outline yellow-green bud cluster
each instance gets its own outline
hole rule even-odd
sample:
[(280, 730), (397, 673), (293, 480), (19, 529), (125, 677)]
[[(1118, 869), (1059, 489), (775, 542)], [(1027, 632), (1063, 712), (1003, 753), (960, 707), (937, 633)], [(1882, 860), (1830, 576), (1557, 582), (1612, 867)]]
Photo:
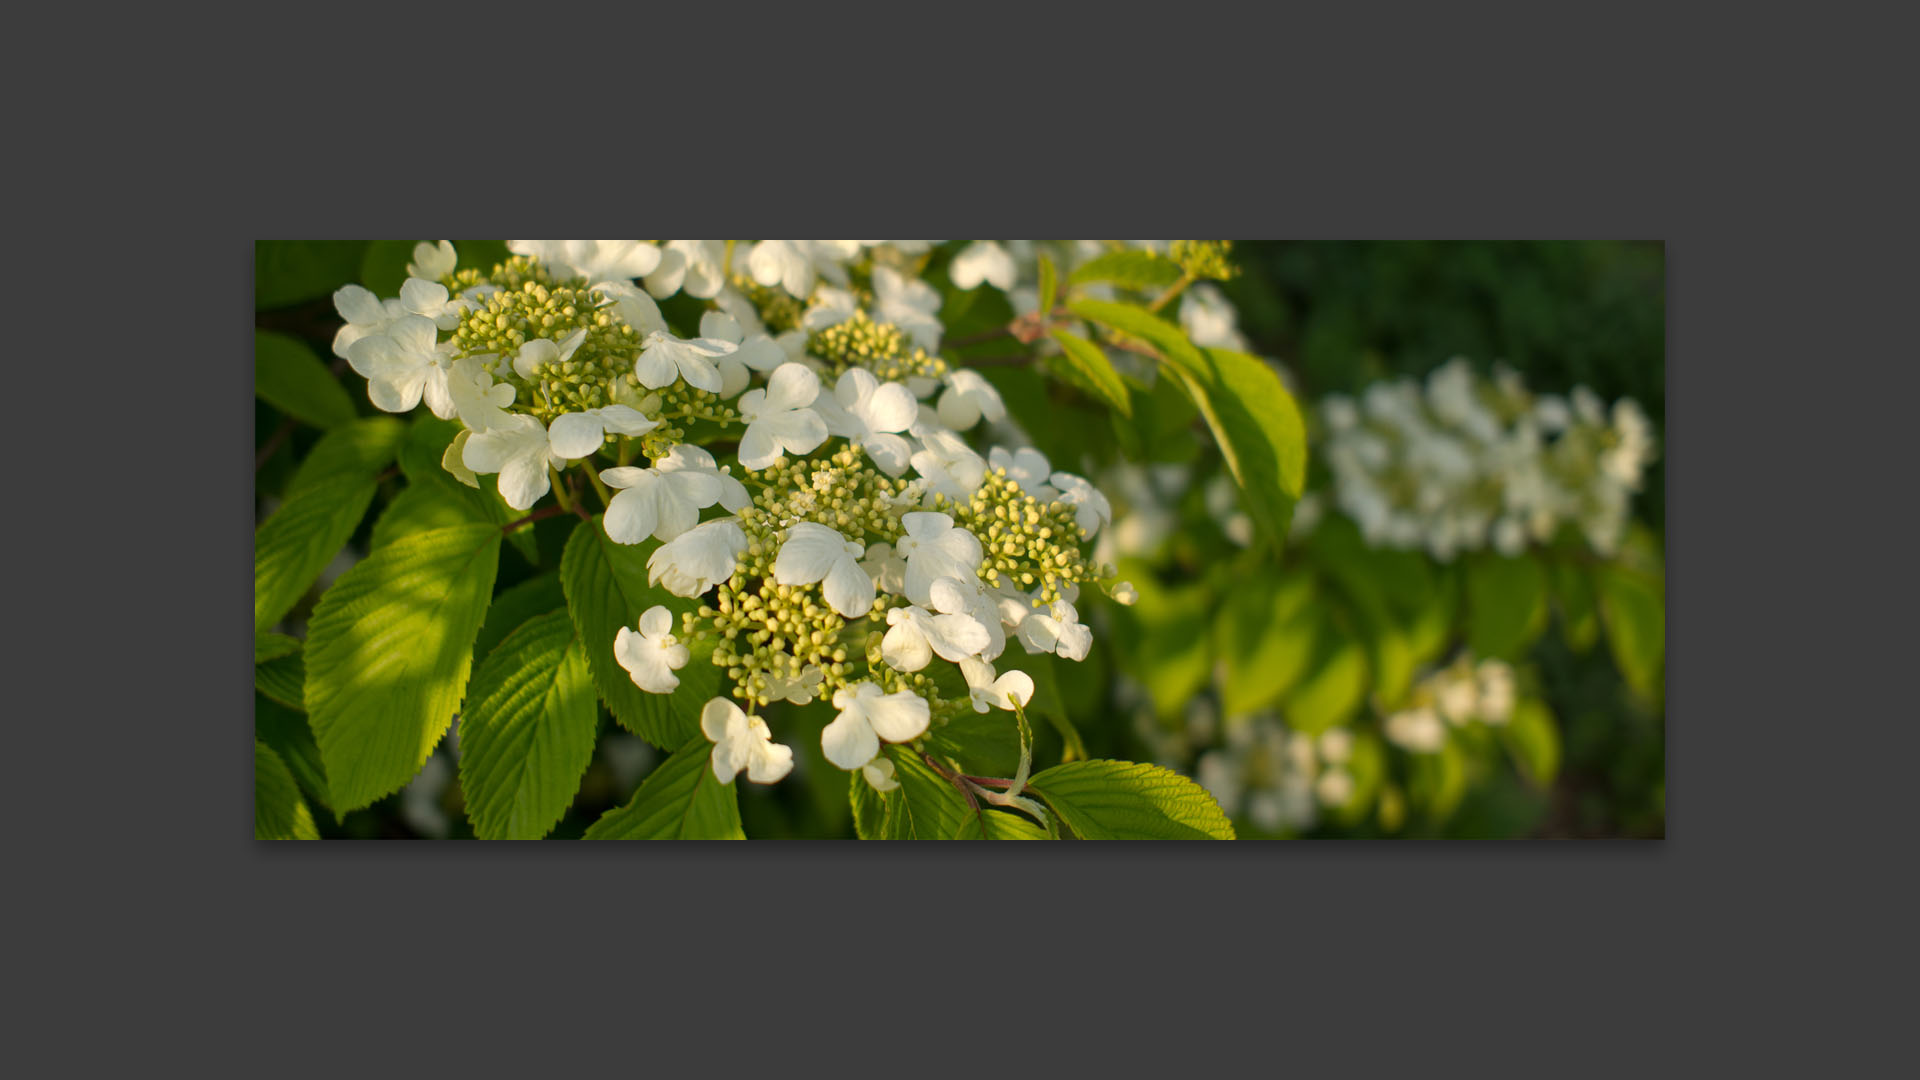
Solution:
[[(551, 273), (550, 268), (536, 260), (523, 256), (513, 256), (486, 272), (471, 268), (458, 270), (441, 281), (454, 293), (482, 285), (491, 285), (503, 290), (517, 290), (528, 282), (549, 286), (563, 283)], [(580, 284), (579, 279), (573, 279), (566, 284)]]
[(714, 602), (684, 616), (682, 625), (690, 639), (716, 638), (712, 662), (724, 668), (734, 696), (761, 706), (772, 700), (767, 677), (795, 680), (809, 665), (823, 671), (822, 693), (827, 696), (850, 680), (849, 650), (843, 634), (848, 622), (821, 599), (818, 586), (782, 586), (773, 581), (773, 565), (779, 546), (769, 535), (756, 536), (736, 564), (735, 574), (717, 587)]
[(836, 377), (852, 367), (860, 367), (872, 371), (881, 381), (900, 381), (912, 376), (937, 377), (950, 371), (945, 359), (912, 345), (907, 334), (892, 323), (875, 322), (863, 311), (856, 311), (852, 318), (810, 335), (807, 352), (828, 365), (831, 374)]
[[(529, 413), (545, 423), (562, 414), (611, 404), (611, 381), (630, 377), (633, 360), (641, 348), (638, 332), (601, 305), (602, 298), (586, 289), (565, 285), (548, 285), (529, 278), (516, 287), (489, 294), (475, 304), (451, 335), (457, 356), (493, 355), (499, 358), (486, 365), (493, 376), (516, 386), (514, 411)], [(583, 328), (587, 336), (569, 358), (525, 378), (516, 371), (510, 358), (530, 340), (541, 338), (558, 341)]]
[(642, 437), (642, 446), (647, 457), (655, 459), (666, 456), (674, 446), (686, 441), (688, 426), (696, 421), (726, 425), (740, 422), (737, 410), (721, 401), (717, 395), (679, 381), (659, 390), (649, 390), (639, 385), (637, 378), (630, 371), (618, 378), (613, 399), (637, 409), (650, 418), (660, 420), (660, 425)]
[(1169, 255), (1188, 275), (1201, 280), (1230, 280), (1240, 272), (1230, 259), (1232, 241), (1174, 240), (1170, 246)]
[(1099, 579), (1098, 568), (1089, 563), (1082, 549), (1083, 536), (1071, 505), (1057, 500), (1043, 503), (1025, 492), (1003, 467), (989, 470), (980, 488), (965, 502), (955, 503), (950, 511), (957, 524), (967, 527), (981, 542), (984, 558), (978, 574), (989, 585), (1009, 584), (1027, 593), (1039, 588), (1038, 604), (1049, 604), (1058, 599), (1063, 583), (1083, 584)]
[(802, 521), (827, 525), (853, 540), (896, 542), (902, 535), (900, 516), (910, 508), (894, 504), (905, 483), (882, 475), (867, 462), (863, 453), (852, 447), (844, 447), (826, 458), (784, 459), (755, 476), (767, 486), (755, 499), (756, 505), (740, 513), (741, 520), (775, 532)]

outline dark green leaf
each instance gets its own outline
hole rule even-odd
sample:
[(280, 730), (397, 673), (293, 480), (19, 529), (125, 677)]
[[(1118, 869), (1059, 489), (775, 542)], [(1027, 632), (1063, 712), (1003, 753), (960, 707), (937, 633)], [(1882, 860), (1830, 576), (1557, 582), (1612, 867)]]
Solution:
[(484, 659), (490, 651), (529, 618), (566, 607), (565, 597), (557, 571), (548, 571), (504, 590), (493, 598), (482, 626), (476, 638), (474, 654), (476, 664)]
[(1664, 599), (1658, 585), (1647, 577), (1623, 568), (1603, 566), (1594, 570), (1592, 579), (1598, 598), (1610, 650), (1621, 673), (1637, 693), (1650, 700), (1658, 700), (1664, 661)]
[(1523, 699), (1517, 703), (1507, 723), (1499, 729), (1503, 741), (1518, 763), (1523, 776), (1536, 788), (1549, 789), (1557, 775), (1561, 753), (1561, 743), (1553, 714), (1544, 703), (1533, 699)]
[(1547, 613), (1547, 581), (1543, 565), (1530, 556), (1508, 557), (1483, 552), (1470, 558), (1466, 565), (1469, 645), (1477, 656), (1516, 660), (1543, 628)]
[(256, 740), (255, 781), (256, 810), (255, 839), (279, 840), (284, 839), (315, 840), (320, 839), (317, 827), (292, 775), (272, 749)]
[(329, 296), (341, 286), (353, 282), (359, 271), (365, 241), (274, 241), (256, 241), (254, 272), (256, 309), (272, 309)]
[(405, 426), (391, 416), (362, 418), (331, 430), (318, 441), (296, 471), (285, 492), (288, 499), (308, 486), (336, 478), (351, 477), (373, 480), (392, 463), (406, 432)]
[(694, 736), (648, 775), (627, 805), (606, 813), (585, 832), (585, 840), (665, 839), (746, 839), (740, 824), (736, 785), (720, 783), (711, 766), (712, 744), (702, 736)]
[(256, 692), (255, 709), (255, 738), (272, 748), (287, 766), (313, 804), (322, 807), (331, 806), (319, 750), (303, 712), (282, 705)]
[(281, 505), (255, 532), (255, 631), (265, 630), (286, 615), (352, 535), (371, 502), (376, 488), (373, 480), (351, 476), (341, 476), (307, 485)]
[(328, 429), (350, 422), (357, 416), (352, 401), (344, 388), (317, 356), (301, 341), (280, 333), (255, 330), (255, 394), (288, 415), (315, 427)]
[(592, 758), (599, 716), (582, 644), (567, 612), (557, 609), (528, 620), (488, 654), (473, 677), (469, 699), (461, 714), (459, 776), (468, 816), (482, 839), (539, 839), (551, 831), (571, 803)]

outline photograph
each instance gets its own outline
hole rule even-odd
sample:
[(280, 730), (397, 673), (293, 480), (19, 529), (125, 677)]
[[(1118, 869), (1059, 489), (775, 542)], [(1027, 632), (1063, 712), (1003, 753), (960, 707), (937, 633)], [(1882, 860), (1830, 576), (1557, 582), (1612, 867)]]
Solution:
[(254, 837), (276, 839), (1660, 840), (1666, 836), (1666, 249), (1655, 240), (401, 240), (254, 241)]

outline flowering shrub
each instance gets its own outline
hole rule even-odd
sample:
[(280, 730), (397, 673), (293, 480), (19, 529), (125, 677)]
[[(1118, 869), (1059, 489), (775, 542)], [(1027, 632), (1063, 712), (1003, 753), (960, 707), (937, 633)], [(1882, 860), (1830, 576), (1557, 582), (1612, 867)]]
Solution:
[[(630, 798), (586, 829), (586, 837), (741, 837), (738, 783), (838, 786), (861, 838), (1233, 837), (1230, 821), (1201, 786), (1159, 765), (1091, 758), (1059, 699), (1063, 668), (1088, 659), (1102, 605), (1130, 605), (1140, 594), (1095, 548), (1114, 520), (1108, 496), (1078, 470), (1099, 462), (1100, 445), (1036, 447), (1005, 395), (1061, 394), (1133, 424), (1171, 393), (1203, 417), (1250, 525), (1277, 548), (1305, 478), (1304, 424), (1271, 366), (1238, 350), (1218, 293), (1196, 283), (1232, 277), (1228, 244), (774, 241), (509, 241), (504, 257), (475, 260), (446, 241), (416, 245), (394, 292), (351, 283), (335, 292), (334, 356), (363, 381), (374, 415), (362, 418), (324, 371), (265, 334), (256, 366), (262, 398), (328, 432), (310, 449), (256, 536), (256, 670), (263, 695), (305, 715), (257, 725), (257, 831), (262, 835), (314, 835), (313, 802), (341, 816), (426, 778), (457, 715), (458, 782), (473, 833), (491, 838), (547, 836), (574, 802), (600, 742), (601, 712), (666, 757)], [(374, 522), (369, 555), (328, 582), (301, 625), (287, 619), (381, 493), (403, 479)], [(503, 542), (538, 573), (496, 591)], [(1043, 769), (1033, 719), (1045, 715), (1058, 761)], [(1179, 297), (1179, 325), (1157, 314)]]

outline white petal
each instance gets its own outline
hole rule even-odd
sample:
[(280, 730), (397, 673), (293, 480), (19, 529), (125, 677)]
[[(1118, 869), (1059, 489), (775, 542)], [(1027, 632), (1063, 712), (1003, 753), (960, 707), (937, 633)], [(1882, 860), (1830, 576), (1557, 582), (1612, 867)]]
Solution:
[(638, 625), (641, 634), (647, 637), (658, 638), (670, 633), (672, 629), (673, 619), (667, 608), (661, 605), (655, 605), (643, 613)]
[(524, 511), (529, 509), (550, 490), (546, 459), (543, 453), (540, 457), (519, 456), (507, 461), (500, 471), (498, 479), (498, 491), (511, 508)]
[(587, 457), (600, 449), (604, 444), (604, 433), (600, 417), (592, 411), (562, 415), (554, 420), (549, 430), (550, 446), (552, 451), (567, 459), (577, 459)]
[(918, 412), (918, 405), (911, 392), (904, 385), (897, 383), (888, 383), (877, 388), (866, 403), (862, 413), (869, 428), (875, 432), (892, 433), (904, 431), (914, 422)]
[(819, 380), (815, 372), (804, 364), (788, 362), (776, 368), (769, 378), (764, 408), (769, 411), (799, 409), (812, 403), (819, 394)]
[(754, 783), (771, 784), (783, 779), (791, 770), (793, 762), (792, 747), (768, 742), (755, 742), (748, 758), (748, 779)]
[(925, 732), (930, 721), (930, 708), (924, 699), (908, 691), (899, 691), (866, 702), (866, 715), (874, 733), (889, 742), (903, 742), (912, 740)]
[(792, 526), (777, 555), (774, 570), (776, 584), (802, 585), (815, 583), (827, 577), (845, 557), (846, 538), (837, 531), (819, 523), (803, 522)]
[(822, 749), (829, 762), (847, 771), (860, 768), (872, 760), (879, 751), (879, 740), (874, 730), (865, 717), (856, 713), (844, 711), (822, 730)]
[(620, 491), (612, 497), (604, 516), (604, 525), (608, 538), (620, 544), (637, 544), (653, 534), (659, 523), (660, 510), (654, 484), (646, 484)]
[[(905, 617), (894, 623), (882, 638), (881, 649), (883, 660), (894, 669), (904, 672), (916, 672), (926, 667), (932, 660), (932, 649), (925, 635), (913, 617)], [(900, 613), (904, 609), (896, 609), (888, 614), (891, 622), (894, 614)]]
[(841, 616), (852, 619), (863, 616), (870, 610), (876, 597), (874, 582), (855, 560), (843, 551), (826, 577), (822, 592), (826, 600)]

